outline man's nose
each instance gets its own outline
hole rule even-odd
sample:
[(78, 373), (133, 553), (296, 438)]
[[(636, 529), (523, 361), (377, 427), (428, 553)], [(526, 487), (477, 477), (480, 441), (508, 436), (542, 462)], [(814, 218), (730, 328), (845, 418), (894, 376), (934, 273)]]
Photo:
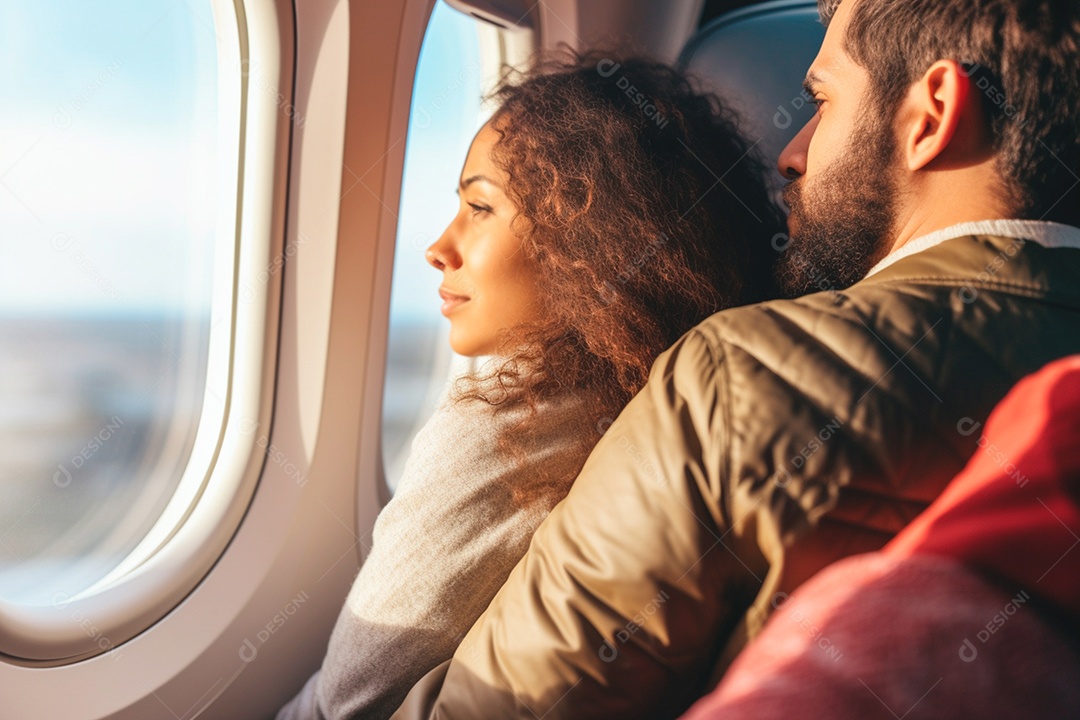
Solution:
[(818, 123), (819, 117), (817, 114), (809, 121), (789, 143), (780, 154), (777, 163), (777, 171), (788, 180), (795, 180), (806, 173), (807, 155), (810, 142)]

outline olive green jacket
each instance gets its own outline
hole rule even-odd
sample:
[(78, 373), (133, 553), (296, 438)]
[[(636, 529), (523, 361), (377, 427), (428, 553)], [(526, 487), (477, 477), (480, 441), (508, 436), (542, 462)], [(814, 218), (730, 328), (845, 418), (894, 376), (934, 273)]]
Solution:
[(1049, 249), (1031, 241), (968, 235), (911, 255), (848, 289), (724, 311), (703, 322), (658, 359), (647, 385), (604, 434), (567, 497), (538, 528), (529, 550), (451, 660), (417, 684), (395, 718), (674, 718), (711, 687), (736, 652), (757, 632), (778, 600), (806, 577), (838, 558), (880, 547), (933, 500), (975, 451), (979, 425), (1015, 382), (1056, 358), (1080, 352), (1080, 249)]

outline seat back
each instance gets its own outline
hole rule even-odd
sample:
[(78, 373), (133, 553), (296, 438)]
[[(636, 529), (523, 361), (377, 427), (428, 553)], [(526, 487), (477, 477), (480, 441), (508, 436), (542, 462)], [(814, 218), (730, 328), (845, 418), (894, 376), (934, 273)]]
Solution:
[[(680, 56), (679, 66), (699, 80), (705, 89), (717, 94), (740, 115), (742, 130), (752, 142), (757, 142), (757, 149), (764, 160), (773, 164), (783, 148), (813, 115), (813, 107), (804, 95), (801, 86), (807, 70), (817, 53), (824, 35), (815, 2), (811, 0), (778, 0), (734, 11), (717, 18), (698, 31), (689, 41)], [(773, 178), (778, 185), (783, 181), (777, 173)]]

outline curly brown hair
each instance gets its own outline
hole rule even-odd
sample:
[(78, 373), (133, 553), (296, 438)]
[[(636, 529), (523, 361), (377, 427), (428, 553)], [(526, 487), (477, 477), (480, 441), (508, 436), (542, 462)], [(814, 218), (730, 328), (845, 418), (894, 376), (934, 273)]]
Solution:
[[(529, 407), (527, 419), (504, 434), (503, 445), (513, 453), (520, 445), (539, 402), (567, 391), (584, 394), (593, 417), (583, 444), (591, 448), (605, 428), (603, 420), (613, 418), (643, 386), (655, 358), (698, 322), (724, 308), (772, 297), (770, 238), (783, 227), (783, 218), (765, 190), (764, 166), (738, 131), (735, 117), (714, 97), (697, 91), (682, 72), (652, 60), (595, 53), (540, 57), (526, 73), (509, 73), (490, 97), (499, 104), (489, 123), (498, 132), (491, 159), (510, 176), (505, 191), (518, 210), (513, 226), (528, 257), (537, 265), (545, 293), (545, 321), (504, 330), (502, 347), (518, 348), (485, 377), (470, 377), (459, 388), (459, 399), (482, 400), (498, 407)], [(574, 477), (539, 477), (514, 492), (528, 496), (546, 492), (565, 493)]]

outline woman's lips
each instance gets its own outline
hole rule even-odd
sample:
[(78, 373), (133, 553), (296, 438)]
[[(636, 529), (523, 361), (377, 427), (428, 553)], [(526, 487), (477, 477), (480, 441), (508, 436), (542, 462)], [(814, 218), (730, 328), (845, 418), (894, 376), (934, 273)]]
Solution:
[(442, 299), (443, 303), (441, 307), (441, 311), (444, 316), (448, 316), (454, 309), (470, 300), (469, 297), (457, 294), (449, 291), (443, 288), (439, 288), (439, 295)]

